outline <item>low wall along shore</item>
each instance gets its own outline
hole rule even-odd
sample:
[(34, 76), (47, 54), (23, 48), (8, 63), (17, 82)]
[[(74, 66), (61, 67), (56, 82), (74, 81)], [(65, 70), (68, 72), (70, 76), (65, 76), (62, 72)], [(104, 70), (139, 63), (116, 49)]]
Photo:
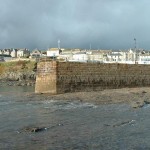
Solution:
[(133, 87), (150, 86), (150, 65), (128, 64), (113, 64), (91, 63), (69, 62), (63, 62), (52, 61), (48, 62), (39, 62), (37, 68), (37, 72), (35, 90), (36, 93), (47, 93), (56, 94), (68, 92), (85, 91), (96, 91), (104, 89), (117, 88), (129, 87)]

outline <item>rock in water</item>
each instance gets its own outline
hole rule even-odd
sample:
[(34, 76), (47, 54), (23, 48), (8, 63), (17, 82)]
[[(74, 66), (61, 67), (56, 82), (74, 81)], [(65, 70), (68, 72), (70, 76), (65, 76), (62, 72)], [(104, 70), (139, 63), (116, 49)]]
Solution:
[(133, 108), (140, 108), (144, 106), (145, 104), (146, 103), (142, 100), (140, 101), (135, 101), (131, 102), (132, 109)]
[(23, 130), (23, 131), (28, 132), (34, 132), (35, 133), (40, 132), (46, 130), (46, 128), (44, 127), (25, 127)]

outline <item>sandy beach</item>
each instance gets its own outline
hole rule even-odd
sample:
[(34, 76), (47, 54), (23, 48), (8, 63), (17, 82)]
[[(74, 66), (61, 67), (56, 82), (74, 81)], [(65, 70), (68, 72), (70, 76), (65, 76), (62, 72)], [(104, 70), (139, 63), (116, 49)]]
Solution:
[(140, 104), (145, 102), (149, 103), (150, 101), (150, 87), (138, 87), (136, 88), (131, 88), (113, 89), (108, 89), (100, 91), (82, 92), (67, 93), (55, 95), (45, 94), (35, 94), (35, 93), (27, 95), (28, 100), (34, 97), (35, 100), (45, 100), (50, 99), (57, 100), (76, 101), (87, 102), (97, 104), (102, 104), (121, 103), (128, 103), (132, 105), (134, 105), (134, 103), (140, 103)]

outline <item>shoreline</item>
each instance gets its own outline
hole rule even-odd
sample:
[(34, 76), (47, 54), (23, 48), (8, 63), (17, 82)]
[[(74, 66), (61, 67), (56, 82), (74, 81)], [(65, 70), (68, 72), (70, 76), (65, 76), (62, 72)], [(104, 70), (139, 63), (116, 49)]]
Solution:
[(73, 101), (77, 101), (91, 103), (98, 105), (105, 104), (110, 104), (125, 103), (130, 105), (134, 108), (142, 107), (146, 104), (149, 104), (150, 102), (150, 87), (137, 87), (135, 88), (130, 88), (112, 89), (107, 89), (100, 91), (82, 92), (67, 93), (55, 95), (45, 94), (38, 94), (34, 93), (25, 95), (29, 98), (29, 99), (34, 97), (34, 99), (38, 101), (47, 100), (56, 100)]
[(7, 86), (15, 86), (13, 87), (18, 86), (35, 86), (35, 81), (33, 80), (24, 80), (20, 81), (12, 80), (5, 79), (1, 79), (0, 82), (0, 87)]
[[(131, 105), (134, 108), (138, 108), (142, 107), (146, 104), (150, 104), (150, 87), (136, 87), (132, 88), (128, 88), (110, 89), (105, 89), (98, 91), (92, 91), (78, 92), (74, 92), (59, 94), (55, 95), (39, 93), (40, 94), (32, 92), (23, 93), (24, 98), (21, 100), (19, 101), (34, 101), (55, 100), (61, 100), (69, 102), (72, 101), (77, 101), (85, 103), (92, 103), (97, 105), (106, 104), (116, 104), (123, 103)], [(34, 89), (35, 83), (34, 81), (14, 81), (0, 80), (0, 87), (11, 87), (13, 88), (21, 86), (22, 87), (33, 87)]]

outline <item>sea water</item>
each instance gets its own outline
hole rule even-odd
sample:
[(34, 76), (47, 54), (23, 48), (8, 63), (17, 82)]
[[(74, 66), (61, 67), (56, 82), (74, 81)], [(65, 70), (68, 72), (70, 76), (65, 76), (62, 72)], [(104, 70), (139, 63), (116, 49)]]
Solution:
[[(117, 104), (99, 105), (95, 105), (91, 103), (87, 103), (76, 101), (70, 101), (60, 100), (46, 99), (38, 101), (32, 96), (29, 101), (26, 97), (27, 94), (34, 92), (34, 87), (0, 87), (0, 149), (3, 150), (49, 150), (132, 150), (150, 150), (150, 109), (149, 104), (145, 107), (137, 109), (132, 109), (129, 105), (125, 104)], [(24, 129), (33, 127), (38, 127), (43, 129), (39, 132), (31, 132)]]

